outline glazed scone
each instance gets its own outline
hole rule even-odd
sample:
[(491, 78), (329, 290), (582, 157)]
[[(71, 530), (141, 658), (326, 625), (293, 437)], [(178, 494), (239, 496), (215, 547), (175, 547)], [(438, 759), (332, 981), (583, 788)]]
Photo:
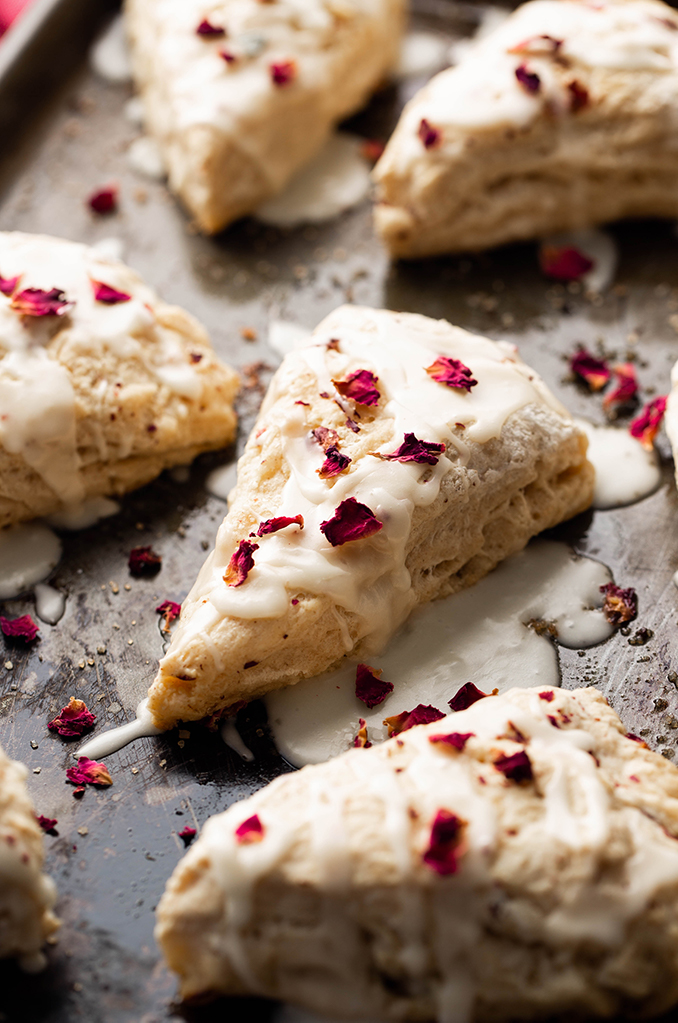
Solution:
[(167, 467), (190, 462), (199, 452), (222, 447), (234, 440), (236, 420), (232, 405), (238, 386), (237, 374), (216, 359), (204, 328), (183, 309), (163, 303), (133, 270), (80, 244), (49, 237), (16, 233), (0, 233), (0, 526), (49, 514), (93, 497), (121, 494), (148, 482)]
[(238, 482), (213, 550), (182, 607), (181, 619), (149, 693), (149, 709), (158, 728), (170, 727), (179, 720), (194, 720), (325, 671), (351, 652), (361, 657), (379, 651), (415, 606), (471, 585), (539, 532), (590, 506), (594, 476), (584, 435), (534, 371), (521, 361), (514, 346), (489, 340), (427, 317), (346, 306), (327, 317), (307, 344), (287, 356), (274, 377), (238, 469)]
[(247, 0), (125, 0), (135, 80), (144, 103), (146, 127), (160, 145), (172, 187), (205, 233), (217, 232), (282, 190), (294, 173), (317, 153), (336, 123), (362, 107), (397, 59), (404, 23), (406, 0), (277, 0), (273, 3)]
[(43, 963), (41, 949), (45, 941), (60, 925), (52, 911), (56, 900), (56, 890), (52, 881), (42, 873), (44, 857), (43, 839), (25, 783), (27, 769), (23, 764), (10, 760), (0, 747), (0, 958), (17, 957), (22, 965), (30, 970), (39, 968)]
[(568, 691), (545, 689), (510, 690), (427, 726), (417, 726), (377, 747), (352, 750), (334, 760), (287, 775), (207, 822), (199, 839), (176, 868), (158, 908), (156, 937), (187, 998), (219, 993), (279, 998), (334, 1017), (391, 1020), (503, 1021), (552, 1017), (650, 1016), (669, 1010), (678, 1000), (678, 769), (630, 736), (600, 693), (591, 688)]
[(406, 107), (374, 173), (377, 186), (376, 229), (393, 255), (407, 258), (473, 250), (589, 226), (623, 217), (678, 216), (678, 148), (674, 145), (678, 115), (678, 17), (674, 9), (656, 0), (593, 4), (574, 0), (533, 0), (519, 8), (491, 34), (477, 43), (459, 65), (435, 76)]

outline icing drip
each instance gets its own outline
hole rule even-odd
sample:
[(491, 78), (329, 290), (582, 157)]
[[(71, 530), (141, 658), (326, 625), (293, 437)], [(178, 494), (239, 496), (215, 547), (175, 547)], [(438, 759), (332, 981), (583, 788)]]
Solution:
[[(293, 517), (303, 513), (304, 530), (284, 531), (262, 538), (245, 584), (228, 587), (223, 577), (234, 550), (242, 538), (229, 518), (220, 527), (215, 551), (204, 567), (192, 595), (202, 602), (191, 618), (180, 623), (173, 644), (199, 631), (203, 635), (226, 614), (245, 619), (279, 617), (286, 613), (294, 592), (321, 593), (362, 618), (372, 650), (380, 646), (412, 609), (414, 599), (404, 554), (415, 507), (426, 507), (436, 500), (443, 476), (453, 467), (445, 454), (434, 466), (385, 460), (371, 454), (355, 461), (348, 472), (333, 478), (331, 487), (317, 475), (325, 454), (309, 434), (304, 408), (288, 396), (296, 394), (298, 377), (314, 378), (319, 392), (336, 393), (332, 381), (362, 369), (376, 375), (383, 404), (380, 417), (392, 423), (392, 439), (382, 449), (389, 454), (409, 432), (428, 442), (447, 444), (451, 456), (463, 464), (469, 452), (467, 440), (481, 444), (499, 435), (509, 415), (529, 404), (548, 407), (568, 421), (569, 415), (512, 348), (421, 317), (398, 318), (395, 314), (345, 308), (319, 328), (311, 342), (288, 355), (271, 383), (266, 403), (280, 403), (277, 422), (289, 475), (274, 514)], [(352, 497), (370, 509), (383, 526), (373, 539), (330, 547), (319, 526), (331, 519), (342, 502)], [(479, 383), (469, 392), (436, 382), (425, 370), (441, 354), (468, 364)], [(327, 343), (337, 335), (341, 340), (340, 351), (328, 350)]]
[(226, 718), (221, 725), (220, 733), (224, 743), (241, 757), (243, 761), (250, 762), (254, 761), (254, 756), (244, 742), (238, 731), (236, 724), (232, 719)]
[(589, 438), (588, 458), (595, 468), (596, 478), (593, 506), (598, 509), (609, 509), (629, 505), (653, 493), (661, 483), (661, 471), (655, 450), (648, 451), (626, 429), (596, 426), (583, 420), (578, 420), (578, 424)]
[(610, 580), (610, 573), (602, 564), (587, 558), (575, 558), (564, 544), (539, 540), (504, 563), (471, 588), (418, 609), (372, 664), (383, 669), (383, 678), (394, 684), (394, 693), (371, 711), (355, 697), (356, 660), (351, 660), (337, 670), (269, 694), (266, 698), (269, 721), (278, 750), (295, 766), (321, 762), (348, 749), (356, 735), (358, 716), (366, 720), (369, 740), (375, 743), (388, 737), (382, 719), (422, 703), (446, 711), (450, 697), (468, 680), (487, 692), (488, 679), (502, 691), (515, 686), (560, 685), (558, 662), (554, 644), (525, 624), (536, 619), (556, 624), (559, 644), (582, 649), (607, 639), (613, 630), (598, 609), (603, 601), (598, 588)]
[(214, 496), (223, 500), (227, 501), (231, 492), (235, 486), (237, 478), (237, 463), (230, 463), (213, 470), (207, 477), (205, 483), (205, 487), (208, 492)]
[(112, 84), (123, 84), (129, 81), (132, 77), (123, 17), (120, 15), (113, 18), (110, 24), (95, 42), (90, 51), (90, 64), (95, 73), (101, 78)]
[(35, 587), (36, 613), (41, 620), (51, 625), (56, 625), (63, 615), (65, 610), (66, 602), (66, 595), (44, 583), (39, 583)]
[(166, 176), (166, 171), (164, 161), (159, 147), (156, 141), (149, 136), (141, 136), (133, 141), (128, 148), (127, 155), (128, 164), (136, 172), (150, 180), (162, 181)]
[(139, 738), (155, 736), (162, 733), (154, 724), (147, 708), (147, 700), (143, 700), (138, 706), (135, 720), (107, 731), (94, 737), (87, 742), (74, 753), (75, 757), (85, 756), (95, 760), (104, 758), (118, 751), (131, 742)]
[(105, 497), (98, 497), (85, 500), (77, 504), (67, 506), (47, 518), (47, 523), (57, 529), (68, 531), (79, 531), (90, 527), (103, 519), (118, 514), (122, 508), (119, 503)]
[(269, 323), (268, 340), (269, 345), (282, 359), (297, 347), (308, 342), (310, 331), (298, 324), (288, 321), (274, 320)]
[(60, 560), (62, 551), (60, 539), (42, 523), (30, 523), (14, 526), (0, 531), (0, 599), (9, 599), (22, 593), (49, 576)]

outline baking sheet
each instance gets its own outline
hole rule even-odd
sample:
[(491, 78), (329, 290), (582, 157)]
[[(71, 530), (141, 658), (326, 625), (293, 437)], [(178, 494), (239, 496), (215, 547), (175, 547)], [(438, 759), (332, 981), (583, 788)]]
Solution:
[[(121, 514), (88, 531), (63, 535), (64, 556), (51, 582), (69, 595), (65, 615), (56, 627), (41, 625), (41, 640), (27, 651), (0, 640), (0, 743), (30, 767), (29, 784), (38, 812), (58, 819), (58, 837), (46, 836), (47, 868), (60, 888), (58, 910), (64, 924), (46, 972), (25, 978), (12, 963), (0, 965), (0, 1022), (97, 1023), (268, 1019), (273, 1009), (264, 1002), (243, 1001), (187, 1010), (173, 1005), (175, 983), (161, 964), (152, 938), (153, 910), (183, 847), (176, 834), (187, 824), (196, 826), (289, 768), (272, 747), (261, 704), (240, 712), (240, 730), (257, 759), (247, 765), (214, 735), (197, 726), (133, 744), (107, 760), (115, 784), (101, 793), (90, 788), (79, 803), (64, 780), (72, 748), (46, 731), (46, 723), (71, 695), (86, 700), (104, 728), (126, 721), (151, 678), (163, 643), (154, 608), (162, 599), (183, 600), (215, 534), (226, 505), (204, 490), (206, 473), (236, 456), (235, 450), (200, 458), (183, 484), (165, 473), (156, 483), (124, 499)], [(82, 36), (61, 40), (75, 72), (36, 115), (26, 114), (20, 131), (4, 132), (0, 156), (0, 228), (50, 233), (89, 243), (112, 237), (123, 240), (126, 260), (169, 300), (185, 306), (207, 325), (220, 356), (242, 369), (249, 384), (239, 399), (241, 451), (271, 369), (279, 360), (266, 343), (268, 318), (289, 318), (309, 328), (344, 300), (439, 316), (478, 332), (514, 341), (572, 411), (603, 423), (600, 401), (567, 381), (567, 357), (580, 341), (621, 358), (636, 352), (644, 399), (666, 392), (670, 367), (678, 355), (678, 336), (669, 321), (678, 309), (678, 240), (673, 224), (648, 222), (613, 227), (621, 258), (614, 286), (600, 304), (550, 285), (538, 271), (535, 245), (515, 246), (482, 256), (390, 265), (371, 230), (369, 203), (328, 224), (281, 232), (248, 219), (213, 240), (200, 237), (160, 183), (143, 180), (127, 168), (126, 149), (139, 132), (123, 115), (132, 89), (99, 81), (83, 62)], [(678, 593), (671, 581), (678, 564), (677, 509), (668, 444), (661, 436), (662, 485), (654, 495), (630, 508), (582, 516), (551, 534), (609, 565), (620, 585), (637, 587), (640, 605), (639, 624), (655, 631), (646, 647), (631, 646), (621, 633), (589, 652), (559, 649), (564, 686), (598, 684), (631, 730), (672, 758), (678, 736)], [(453, 36), (471, 31), (483, 7), (442, 0), (415, 3), (414, 24)], [(404, 101), (421, 82), (413, 80), (383, 90), (349, 128), (370, 138), (386, 138)], [(163, 555), (162, 571), (151, 580), (130, 578), (126, 565), (129, 549), (148, 543)], [(94, 188), (112, 179), (120, 183), (120, 213), (95, 219), (84, 203)], [(34, 612), (32, 597), (5, 602), (0, 611), (10, 616)], [(254, 328), (258, 340), (244, 341), (241, 329)]]

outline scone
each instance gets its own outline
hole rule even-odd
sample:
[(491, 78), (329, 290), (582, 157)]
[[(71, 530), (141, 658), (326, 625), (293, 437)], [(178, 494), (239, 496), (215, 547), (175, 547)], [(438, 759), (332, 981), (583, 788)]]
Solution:
[(56, 898), (56, 890), (52, 881), (42, 873), (44, 857), (43, 839), (25, 783), (27, 772), (25, 765), (12, 761), (0, 748), (0, 957), (18, 957), (21, 964), (28, 969), (38, 969), (43, 963), (41, 949), (45, 941), (60, 925), (52, 911)]
[(327, 317), (307, 344), (287, 356), (274, 377), (239, 466), (237, 486), (212, 552), (183, 604), (180, 621), (149, 694), (149, 709), (158, 728), (170, 727), (178, 720), (194, 720), (329, 669), (349, 653), (365, 657), (378, 651), (416, 606), (473, 584), (507, 556), (521, 549), (533, 535), (589, 507), (595, 473), (586, 458), (587, 439), (534, 371), (521, 361), (514, 346), (489, 340), (427, 317), (346, 306)]
[(214, 233), (282, 190), (294, 173), (316, 154), (336, 123), (361, 108), (397, 59), (404, 22), (406, 0), (209, 0), (127, 0), (126, 7), (135, 81), (143, 98), (147, 130), (159, 141), (171, 185), (204, 232)]
[(239, 383), (235, 373), (216, 359), (203, 326), (182, 309), (165, 304), (130, 268), (83, 245), (54, 238), (16, 233), (0, 233), (0, 526), (49, 514), (92, 497), (121, 494), (149, 481), (169, 466), (189, 463), (199, 452), (226, 446), (235, 436), (236, 420), (232, 405)]
[(289, 774), (207, 822), (199, 839), (176, 869), (159, 904), (156, 937), (187, 998), (219, 993), (279, 998), (334, 1017), (392, 1020), (502, 1021), (551, 1017), (650, 1016), (670, 1009), (678, 998), (678, 769), (630, 735), (600, 693), (590, 688), (571, 691), (512, 689), (370, 749), (354, 749), (325, 764)]
[(675, 145), (675, 126), (678, 120), (678, 17), (674, 9), (656, 0), (590, 3), (573, 0), (533, 0), (520, 7), (488, 37), (478, 42), (460, 64), (435, 76), (408, 105), (374, 173), (377, 185), (376, 228), (392, 254), (406, 258), (475, 250), (628, 217), (678, 216), (678, 149)]

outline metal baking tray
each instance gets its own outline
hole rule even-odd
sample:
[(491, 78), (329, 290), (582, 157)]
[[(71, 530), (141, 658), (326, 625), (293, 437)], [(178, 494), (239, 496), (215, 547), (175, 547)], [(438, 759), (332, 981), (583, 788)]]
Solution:
[[(614, 226), (621, 257), (615, 285), (597, 305), (580, 293), (556, 293), (538, 270), (534, 245), (515, 246), (474, 257), (391, 265), (372, 232), (369, 202), (326, 225), (283, 231), (245, 220), (214, 239), (200, 237), (161, 183), (140, 180), (126, 165), (126, 149), (138, 132), (123, 115), (132, 88), (98, 81), (86, 64), (87, 40), (111, 9), (108, 0), (50, 0), (10, 51), (0, 48), (0, 228), (49, 233), (90, 243), (112, 236), (123, 240), (126, 258), (166, 299), (185, 306), (207, 325), (219, 355), (243, 371), (238, 448), (198, 459), (185, 483), (168, 475), (124, 499), (121, 514), (81, 533), (63, 534), (64, 556), (52, 579), (68, 596), (65, 615), (55, 627), (41, 625), (41, 640), (27, 651), (0, 639), (0, 741), (10, 755), (29, 764), (29, 784), (38, 812), (58, 818), (58, 837), (46, 836), (47, 868), (58, 884), (62, 931), (43, 974), (27, 977), (9, 962), (0, 965), (0, 1020), (4, 1023), (153, 1023), (270, 1018), (271, 1005), (249, 1000), (189, 1009), (174, 1005), (175, 982), (161, 963), (152, 936), (154, 907), (183, 849), (176, 833), (187, 823), (197, 825), (290, 768), (278, 755), (267, 732), (264, 708), (257, 702), (240, 713), (239, 726), (256, 759), (248, 764), (200, 726), (135, 743), (107, 759), (115, 784), (76, 801), (64, 779), (72, 748), (46, 730), (46, 723), (71, 695), (85, 699), (105, 728), (129, 720), (164, 648), (154, 608), (162, 599), (183, 599), (216, 533), (226, 505), (208, 494), (203, 483), (211, 468), (233, 460), (242, 448), (276, 357), (266, 343), (268, 318), (290, 318), (310, 327), (345, 300), (443, 317), (472, 330), (513, 341), (572, 411), (603, 422), (599, 401), (568, 382), (566, 358), (580, 341), (624, 358), (633, 331), (644, 397), (665, 392), (678, 341), (669, 319), (678, 307), (678, 239), (672, 223), (646, 222)], [(678, 564), (677, 497), (665, 437), (658, 440), (664, 478), (658, 492), (630, 508), (581, 516), (552, 533), (610, 566), (621, 585), (637, 587), (640, 604), (639, 624), (655, 632), (646, 647), (631, 646), (621, 633), (586, 653), (559, 648), (563, 685), (596, 684), (632, 730), (673, 758), (678, 736), (678, 592), (671, 581)], [(472, 32), (483, 7), (446, 0), (421, 0), (414, 4), (413, 24), (457, 37)], [(386, 139), (405, 100), (422, 82), (412, 81), (383, 89), (349, 127), (368, 138)], [(162, 570), (154, 579), (132, 579), (126, 561), (131, 547), (151, 543), (163, 556)], [(108, 218), (93, 218), (84, 201), (93, 189), (113, 179), (120, 183), (120, 212)], [(29, 595), (0, 607), (7, 616), (35, 612)], [(255, 342), (241, 337), (245, 327), (256, 330)]]

